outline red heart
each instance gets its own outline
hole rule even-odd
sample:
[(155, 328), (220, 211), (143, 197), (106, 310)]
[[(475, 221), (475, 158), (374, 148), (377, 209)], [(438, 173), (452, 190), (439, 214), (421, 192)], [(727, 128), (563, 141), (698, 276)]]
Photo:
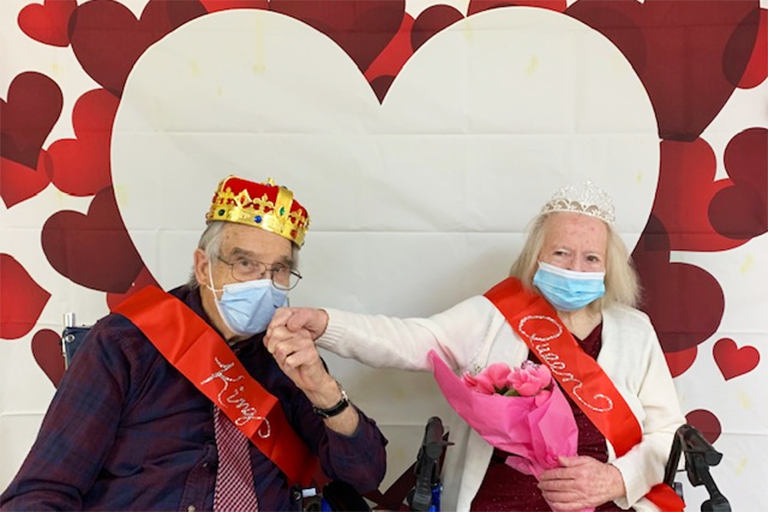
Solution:
[(454, 23), (464, 18), (461, 12), (451, 6), (437, 4), (430, 7), (421, 12), (415, 20), (412, 28), (410, 40), (412, 49), (415, 52), (427, 41), (436, 34)]
[(370, 65), (364, 75), (366, 79), (370, 84), (380, 102), (382, 102), (395, 77), (413, 53), (411, 46), (411, 32), (414, 20), (410, 15), (405, 14), (400, 28), (397, 33)]
[[(710, 217), (710, 206), (714, 197), (723, 190), (729, 188), (734, 183), (729, 179), (715, 181), (716, 167), (715, 154), (704, 139), (697, 139), (691, 142), (661, 141), (661, 163), (657, 195), (653, 207), (653, 213), (660, 220), (669, 236), (669, 242), (671, 250), (692, 251), (721, 251), (737, 247), (745, 243), (749, 239), (735, 239), (724, 236), (713, 227)], [(738, 214), (737, 218), (740, 222), (743, 218)]]
[(158, 287), (160, 286), (156, 279), (151, 274), (149, 270), (145, 267), (143, 267), (126, 293), (119, 294), (115, 293), (108, 293), (106, 297), (108, 309), (111, 311), (122, 302), (135, 293), (145, 287), (151, 285)]
[(270, 10), (290, 16), (306, 23), (330, 37), (352, 58), (362, 72), (366, 70), (392, 39), (400, 28), (405, 12), (405, 0), (400, 0), (270, 0)]
[(0, 156), (33, 169), (37, 166), (41, 149), (62, 111), (63, 99), (59, 86), (52, 80), (46, 76), (36, 72), (24, 72), (15, 77), (9, 88), (7, 101), (0, 99)]
[(729, 338), (722, 338), (715, 343), (713, 350), (713, 355), (716, 363), (726, 381), (730, 379), (750, 372), (757, 367), (760, 359), (760, 355), (757, 349), (752, 346), (746, 346), (738, 348), (735, 341)]
[(36, 195), (46, 188), (50, 182), (51, 164), (50, 157), (46, 152), (41, 150), (36, 170), (10, 160), (0, 156), (0, 195), (7, 209)]
[(24, 7), (19, 14), (18, 19), (19, 26), (23, 32), (33, 39), (40, 42), (54, 46), (65, 47), (69, 45), (68, 24), (71, 15), (77, 7), (77, 0), (44, 0), (44, 4), (30, 4)]
[(672, 377), (676, 377), (681, 375), (691, 367), (696, 358), (698, 350), (696, 346), (686, 350), (674, 352), (665, 352), (664, 355)]
[(640, 276), (643, 289), (642, 309), (649, 315), (655, 328), (664, 351), (671, 353), (684, 351), (694, 348), (706, 340), (717, 331), (724, 311), (724, 294), (717, 280), (702, 268), (685, 263), (671, 262), (668, 238), (663, 225), (652, 215), (632, 255), (633, 260)]
[(98, 83), (118, 97), (121, 95), (124, 84), (130, 71), (139, 57), (157, 38), (153, 32), (143, 27), (128, 8), (114, 1), (109, 0), (98, 2), (87, 2), (79, 6), (73, 15), (71, 41), (73, 51), (85, 71)]
[(712, 444), (719, 438), (722, 432), (721, 425), (718, 418), (710, 411), (702, 409), (697, 409), (686, 414), (686, 423), (687, 423), (695, 427), (700, 431), (704, 438)]
[(9, 254), (0, 254), (0, 303), (0, 338), (7, 339), (17, 339), (29, 333), (37, 322), (42, 311), (52, 295), (37, 284), (21, 264)]
[(75, 196), (89, 196), (111, 185), (110, 160), (110, 143), (113, 121), (120, 101), (102, 88), (84, 93), (75, 104), (72, 117), (76, 139), (65, 139), (54, 142), (48, 149), (53, 164), (51, 180), (59, 190)]
[(114, 95), (120, 97), (127, 77), (137, 60), (149, 46), (182, 24), (206, 13), (204, 6), (198, 2), (171, 0), (149, 0), (139, 21), (128, 8), (113, 0), (83, 2), (74, 12), (70, 24), (70, 41), (75, 55), (86, 73)]
[(58, 387), (65, 370), (61, 346), (61, 335), (51, 330), (46, 329), (36, 332), (33, 338), (31, 345), (33, 356), (38, 365), (52, 382), (54, 387)]
[(724, 236), (744, 242), (768, 232), (768, 128), (750, 128), (739, 133), (730, 140), (724, 152), (724, 163), (733, 185), (718, 191), (712, 199), (709, 209), (709, 214), (713, 227)]
[(648, 0), (644, 2), (608, 0), (576, 1), (565, 10), (567, 14), (589, 25), (609, 38), (627, 58), (645, 86), (655, 110), (662, 139), (689, 141), (695, 140), (721, 110), (743, 75), (751, 56), (758, 33), (758, 6), (756, 0), (734, 0), (714, 2), (709, 0)]
[(43, 224), (42, 241), (43, 250), (50, 264), (60, 273), (74, 282), (89, 288), (108, 292), (123, 293), (130, 287), (143, 265), (122, 222), (111, 188), (106, 188), (95, 195), (86, 215), (72, 211), (58, 211)]
[(755, 87), (763, 82), (768, 76), (768, 9), (761, 9), (760, 14), (758, 34), (750, 61), (738, 86), (746, 89)]

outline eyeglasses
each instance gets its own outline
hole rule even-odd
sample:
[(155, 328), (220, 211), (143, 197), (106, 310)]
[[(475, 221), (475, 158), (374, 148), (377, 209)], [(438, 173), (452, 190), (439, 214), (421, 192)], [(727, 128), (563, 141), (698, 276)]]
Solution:
[(265, 263), (241, 257), (232, 262), (226, 260), (221, 255), (217, 255), (217, 259), (230, 267), (234, 279), (241, 282), (249, 281), (263, 278), (268, 272), (273, 284), (276, 288), (283, 290), (291, 290), (298, 284), (302, 277), (298, 271), (282, 264), (274, 264), (270, 269)]

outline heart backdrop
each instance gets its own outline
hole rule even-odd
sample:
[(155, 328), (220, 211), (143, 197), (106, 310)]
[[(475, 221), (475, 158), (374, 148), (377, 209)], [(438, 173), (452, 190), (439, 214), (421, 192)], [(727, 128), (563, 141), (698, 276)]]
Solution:
[[(229, 172), (264, 179), (271, 176), (293, 190), (314, 217), (302, 263), (310, 278), (292, 297), (303, 302), (327, 300), (326, 291), (338, 287), (354, 293), (379, 286), (383, 275), (397, 286), (404, 274), (419, 291), (408, 298), (412, 305), (428, 300), (434, 291), (428, 284), (441, 275), (461, 275), (469, 254), (481, 255), (507, 245), (489, 268), (478, 261), (474, 277), (491, 284), (511, 261), (513, 248), (505, 241), (524, 233), (525, 224), (558, 187), (590, 177), (614, 195), (620, 232), (633, 247), (650, 211), (657, 182), (659, 142), (652, 107), (633, 70), (607, 39), (566, 15), (541, 9), (510, 8), (487, 11), (456, 23), (428, 40), (402, 68), (381, 105), (356, 65), (331, 39), (294, 19), (268, 11), (232, 11), (212, 14), (188, 23), (150, 48), (129, 76), (115, 121), (112, 148), (112, 171), (122, 217), (144, 262), (165, 287), (185, 281), (190, 265), (178, 265), (177, 255), (192, 254), (215, 183)], [(387, 246), (389, 236), (381, 231), (413, 233), (413, 243), (402, 251), (420, 255), (408, 274), (396, 271), (403, 262), (386, 249), (360, 262), (359, 254), (367, 245)], [(319, 251), (333, 251), (334, 268), (312, 272), (321, 262)], [(572, 79), (579, 65), (593, 70), (584, 81)], [(179, 227), (184, 233), (169, 240), (166, 234)], [(157, 250), (173, 243), (185, 251)], [(343, 236), (349, 231), (369, 233), (364, 236)], [(149, 86), (155, 90), (150, 98), (143, 93)], [(450, 291), (458, 299), (463, 290)]]
[[(230, 173), (276, 181), (291, 188), (313, 217), (300, 265), (306, 279), (291, 294), (291, 303), (411, 316), (431, 314), (488, 288), (504, 276), (523, 239), (527, 221), (558, 186), (590, 176), (615, 197), (619, 232), (630, 247), (643, 284), (643, 306), (657, 329), (686, 416), (725, 456), (714, 477), (736, 510), (759, 510), (768, 462), (756, 455), (767, 451), (765, 374), (759, 351), (768, 341), (765, 284), (768, 280), (768, 75), (767, 0), (476, 0), (451, 2), (388, 0), (1, 0), (0, 5), (0, 91), (0, 339), (0, 428), (0, 489), (8, 484), (34, 439), (35, 428), (63, 371), (58, 340), (63, 312), (76, 311), (80, 322), (91, 323), (146, 283), (171, 287), (186, 281), (205, 212), (218, 180)], [(379, 371), (328, 355), (328, 364), (390, 438), (387, 485), (411, 465), (428, 416), (446, 413), (430, 376)], [(689, 509), (706, 497), (683, 479)]]

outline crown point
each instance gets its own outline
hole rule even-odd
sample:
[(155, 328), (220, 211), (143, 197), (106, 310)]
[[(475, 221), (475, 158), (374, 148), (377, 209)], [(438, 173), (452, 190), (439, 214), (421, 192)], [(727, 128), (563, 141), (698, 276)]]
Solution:
[(541, 211), (542, 214), (554, 212), (567, 212), (580, 213), (598, 218), (609, 224), (613, 224), (615, 220), (615, 211), (611, 197), (588, 179), (577, 185), (571, 185), (560, 188), (544, 206)]

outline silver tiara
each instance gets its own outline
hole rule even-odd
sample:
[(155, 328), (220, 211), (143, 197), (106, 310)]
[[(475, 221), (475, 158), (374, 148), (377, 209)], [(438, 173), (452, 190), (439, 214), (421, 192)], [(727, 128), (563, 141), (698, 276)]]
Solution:
[(589, 179), (578, 185), (571, 185), (560, 188), (544, 206), (541, 213), (560, 212), (575, 212), (599, 218), (609, 224), (613, 224), (615, 220), (615, 211), (611, 197), (605, 192), (595, 185)]

